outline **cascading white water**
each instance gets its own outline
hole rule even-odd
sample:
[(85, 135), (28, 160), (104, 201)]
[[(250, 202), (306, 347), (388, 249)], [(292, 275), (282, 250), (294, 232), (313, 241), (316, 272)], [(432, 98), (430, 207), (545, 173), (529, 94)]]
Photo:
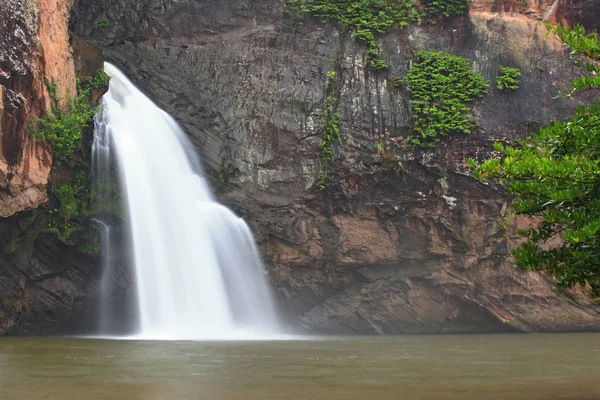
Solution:
[(109, 150), (117, 161), (123, 193), (127, 206), (134, 253), (140, 324), (139, 337), (157, 339), (224, 339), (268, 337), (278, 334), (279, 329), (270, 290), (254, 240), (247, 224), (225, 207), (214, 201), (198, 167), (199, 163), (190, 156), (190, 144), (175, 121), (146, 97), (113, 65), (105, 63), (105, 72), (111, 77), (109, 89), (102, 99), (101, 123), (96, 123), (95, 151), (107, 151), (100, 144), (110, 143)]

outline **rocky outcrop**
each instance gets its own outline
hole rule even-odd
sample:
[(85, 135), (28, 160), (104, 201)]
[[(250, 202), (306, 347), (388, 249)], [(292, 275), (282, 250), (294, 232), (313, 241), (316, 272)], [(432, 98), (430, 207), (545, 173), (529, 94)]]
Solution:
[[(72, 234), (67, 243), (49, 228), (48, 211), (41, 209), (21, 213), (17, 216), (0, 219), (0, 314), (0, 334), (22, 334), (43, 335), (78, 333), (100, 333), (100, 328), (109, 329), (112, 333), (128, 331), (138, 321), (132, 312), (135, 298), (130, 271), (127, 266), (131, 264), (126, 253), (113, 252), (111, 261), (112, 269), (102, 269), (101, 253), (96, 248), (100, 236), (95, 235), (96, 229), (102, 229), (92, 221), (87, 221), (83, 229)], [(116, 221), (112, 233), (115, 243), (127, 243), (127, 237), (118, 229), (119, 225)], [(104, 312), (110, 312), (113, 326), (103, 324), (102, 317)], [(103, 299), (100, 293), (102, 286), (105, 290)]]
[(81, 310), (82, 293), (93, 291), (93, 281), (82, 270), (97, 263), (91, 263), (92, 257), (85, 257), (73, 247), (60, 242), (55, 235), (41, 232), (46, 228), (38, 217), (47, 214), (46, 210), (29, 211), (47, 202), (47, 186), (52, 162), (52, 152), (48, 147), (32, 138), (29, 133), (30, 123), (43, 115), (51, 104), (45, 80), (56, 83), (57, 93), (61, 98), (75, 94), (75, 75), (68, 30), (68, 20), (71, 2), (62, 0), (2, 0), (0, 4), (0, 112), (0, 334), (14, 331), (36, 333), (64, 331), (67, 326), (75, 326), (82, 316), (74, 310)]
[(68, 22), (70, 3), (63, 0), (5, 0), (0, 5), (0, 15), (4, 15), (0, 23), (0, 217), (7, 217), (24, 210), (35, 208), (46, 201), (46, 186), (52, 160), (52, 155), (50, 150), (29, 136), (29, 125), (35, 118), (39, 118), (49, 106), (49, 97), (44, 81), (48, 80), (57, 84), (59, 96), (64, 98), (67, 93), (75, 94), (75, 78), (74, 67), (69, 43)]
[[(600, 313), (580, 290), (556, 295), (551, 276), (513, 269), (510, 253), (520, 240), (514, 233), (517, 226), (532, 222), (514, 217), (509, 210), (510, 199), (500, 189), (479, 184), (465, 173), (464, 158), (491, 156), (491, 143), (521, 137), (554, 119), (565, 119), (590, 98), (582, 97), (568, 101), (556, 98), (556, 90), (568, 88), (570, 79), (579, 73), (562, 44), (548, 37), (540, 21), (584, 22), (599, 12), (597, 5), (575, 0), (475, 0), (468, 15), (388, 33), (377, 39), (390, 70), (376, 73), (365, 67), (364, 47), (330, 24), (308, 20), (301, 26), (284, 17), (282, 0), (149, 0), (75, 0), (71, 22), (84, 63), (95, 66), (104, 58), (120, 66), (147, 94), (181, 123), (202, 156), (222, 201), (246, 218), (253, 228), (286, 315), (297, 327), (324, 332), (403, 333), (600, 330)], [(449, 137), (433, 150), (413, 151), (404, 145), (410, 119), (408, 93), (389, 84), (398, 76), (404, 76), (414, 59), (414, 50), (442, 50), (466, 57), (485, 78), (493, 82), (501, 65), (519, 67), (523, 74), (520, 90), (508, 94), (491, 87), (487, 96), (473, 106), (480, 127), (474, 135)], [(0, 258), (0, 271), (15, 271), (0, 289), (12, 301), (4, 310), (20, 309), (19, 317), (5, 318), (5, 331), (34, 333), (37, 325), (56, 332), (75, 326), (97, 293), (99, 271), (86, 267), (93, 260), (71, 255), (67, 247), (51, 244), (42, 235), (33, 245)], [(343, 145), (336, 144), (325, 191), (316, 191), (322, 111), (327, 95), (338, 97)], [(124, 267), (117, 279), (125, 291), (131, 284)], [(333, 83), (325, 76), (332, 68), (337, 72)], [(36, 273), (35, 265), (57, 273)], [(6, 282), (30, 282), (11, 289)], [(377, 152), (376, 143), (384, 143), (385, 151)]]
[[(81, 310), (81, 301), (90, 286), (90, 277), (84, 267), (91, 263), (84, 258), (74, 257), (75, 253), (73, 248), (57, 240), (53, 235), (39, 232), (44, 228), (38, 220), (41, 213), (30, 211), (16, 217), (0, 220), (0, 235), (3, 244), (14, 242), (11, 248), (3, 249), (3, 255), (0, 259), (0, 291), (2, 295), (0, 302), (0, 334), (11, 332), (18, 324), (20, 333), (55, 333), (57, 329), (64, 328), (63, 319), (73, 314), (65, 311), (69, 309)], [(21, 231), (36, 238), (19, 243), (17, 237)]]
[[(558, 295), (552, 291), (552, 278), (513, 269), (510, 253), (519, 241), (509, 209), (510, 199), (498, 189), (484, 186), (465, 175), (464, 159), (468, 157), (489, 157), (493, 141), (518, 138), (555, 119), (566, 119), (586, 97), (569, 101), (556, 98), (556, 90), (567, 88), (572, 77), (579, 73), (561, 43), (548, 37), (540, 21), (586, 22), (563, 1), (476, 0), (467, 16), (390, 32), (377, 40), (390, 71), (376, 74), (365, 67), (364, 48), (330, 24), (310, 20), (302, 27), (283, 17), (283, 2), (274, 0), (244, 1), (197, 1), (77, 0), (71, 28), (103, 52), (103, 57), (116, 63), (183, 126), (202, 155), (210, 173), (226, 179), (214, 179), (221, 198), (252, 224), (281, 301), (294, 323), (309, 330), (369, 333), (600, 330), (599, 312), (579, 291)], [(493, 83), (501, 65), (517, 67), (524, 73), (520, 90), (510, 95), (491, 88), (488, 95), (473, 108), (481, 126), (476, 134), (449, 138), (432, 151), (412, 151), (403, 145), (410, 117), (407, 91), (390, 86), (395, 77), (405, 75), (414, 57), (414, 50), (442, 50), (469, 58), (476, 70)], [(316, 192), (321, 113), (327, 95), (338, 97), (343, 145), (334, 145), (334, 161), (328, 172), (327, 190)], [(325, 75), (333, 68), (337, 73), (333, 85)], [(374, 144), (385, 143), (385, 152), (378, 154)], [(597, 6), (586, 5), (586, 13), (598, 13)]]

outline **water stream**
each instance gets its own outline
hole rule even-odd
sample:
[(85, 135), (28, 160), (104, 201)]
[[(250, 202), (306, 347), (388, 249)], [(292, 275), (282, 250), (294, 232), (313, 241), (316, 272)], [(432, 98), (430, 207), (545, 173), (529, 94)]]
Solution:
[(264, 268), (249, 228), (245, 222), (214, 200), (190, 144), (178, 124), (143, 94), (113, 65), (105, 63), (105, 72), (111, 77), (109, 90), (103, 97), (96, 127), (93, 151), (94, 173), (100, 177), (109, 170), (103, 164), (116, 159), (132, 239), (140, 328), (137, 337), (148, 339), (221, 339), (266, 338), (279, 334), (277, 318)]

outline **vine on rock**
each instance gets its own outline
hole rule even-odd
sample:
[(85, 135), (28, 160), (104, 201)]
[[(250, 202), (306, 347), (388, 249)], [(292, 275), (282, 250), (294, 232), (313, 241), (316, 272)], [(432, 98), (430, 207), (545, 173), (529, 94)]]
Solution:
[(476, 121), (470, 113), (469, 104), (485, 95), (488, 87), (487, 81), (473, 70), (465, 58), (438, 52), (417, 52), (418, 60), (409, 71), (407, 76), (408, 90), (411, 95), (410, 102), (413, 116), (412, 127), (415, 134), (411, 140), (412, 144), (416, 146), (431, 146), (438, 142), (440, 137), (453, 133), (470, 133), (476, 125)]

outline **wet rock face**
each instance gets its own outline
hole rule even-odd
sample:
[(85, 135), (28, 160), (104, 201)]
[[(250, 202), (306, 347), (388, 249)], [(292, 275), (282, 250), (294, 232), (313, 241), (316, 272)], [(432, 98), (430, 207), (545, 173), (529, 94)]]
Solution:
[[(365, 68), (364, 48), (334, 26), (313, 20), (300, 27), (284, 17), (282, 0), (177, 1), (77, 0), (70, 28), (87, 42), (101, 48), (104, 57), (120, 66), (146, 93), (181, 123), (202, 156), (222, 200), (251, 223), (283, 306), (294, 323), (309, 330), (367, 333), (600, 330), (600, 315), (579, 292), (555, 295), (550, 277), (514, 270), (509, 252), (519, 243), (511, 225), (526, 223), (506, 213), (510, 199), (499, 190), (479, 184), (465, 174), (465, 157), (489, 158), (493, 141), (519, 138), (554, 118), (565, 119), (590, 98), (567, 101), (556, 98), (557, 89), (566, 89), (577, 72), (561, 43), (547, 37), (540, 20), (572, 21), (581, 14), (566, 13), (561, 1), (530, 1), (527, 8), (522, 1), (474, 1), (468, 16), (391, 32), (377, 39), (390, 70), (376, 73)], [(410, 118), (408, 92), (390, 86), (395, 77), (405, 75), (414, 59), (414, 50), (442, 50), (469, 58), (474, 68), (492, 83), (488, 95), (472, 107), (481, 127), (472, 135), (447, 138), (434, 150), (414, 151), (402, 146)], [(334, 159), (328, 171), (327, 190), (316, 192), (321, 116), (326, 96), (338, 97), (343, 145), (334, 145)], [(523, 74), (520, 90), (503, 94), (493, 86), (500, 65), (520, 68)], [(385, 154), (377, 154), (375, 143), (384, 142)], [(333, 83), (325, 76), (332, 69), (337, 73)], [(597, 14), (596, 4), (585, 9)], [(105, 18), (104, 28), (93, 27)]]
[[(14, 242), (14, 249), (5, 249), (0, 261), (0, 290), (2, 294), (0, 302), (0, 334), (17, 332), (21, 334), (51, 334), (62, 333), (79, 325), (79, 320), (83, 307), (83, 302), (89, 295), (99, 278), (90, 272), (88, 266), (92, 264), (91, 260), (77, 253), (75, 249), (60, 242), (51, 234), (41, 233), (34, 241), (23, 243)], [(28, 212), (20, 216), (2, 220), (0, 231), (3, 243), (7, 240), (15, 240), (10, 233), (22, 230), (32, 229), (36, 216), (35, 212)]]
[[(108, 327), (113, 332), (125, 333), (136, 324), (136, 316), (132, 313), (135, 297), (127, 252), (117, 252), (112, 256), (113, 274), (105, 275), (99, 253), (82, 252), (82, 244), (90, 244), (90, 227), (72, 235), (69, 244), (62, 242), (55, 233), (47, 231), (47, 210), (33, 210), (8, 218), (0, 219), (0, 284), (0, 334), (25, 334), (32, 335), (98, 333), (103, 312), (111, 312), (113, 326)], [(119, 229), (115, 229), (113, 233), (115, 241), (127, 241)], [(101, 285), (111, 288), (101, 298)]]

